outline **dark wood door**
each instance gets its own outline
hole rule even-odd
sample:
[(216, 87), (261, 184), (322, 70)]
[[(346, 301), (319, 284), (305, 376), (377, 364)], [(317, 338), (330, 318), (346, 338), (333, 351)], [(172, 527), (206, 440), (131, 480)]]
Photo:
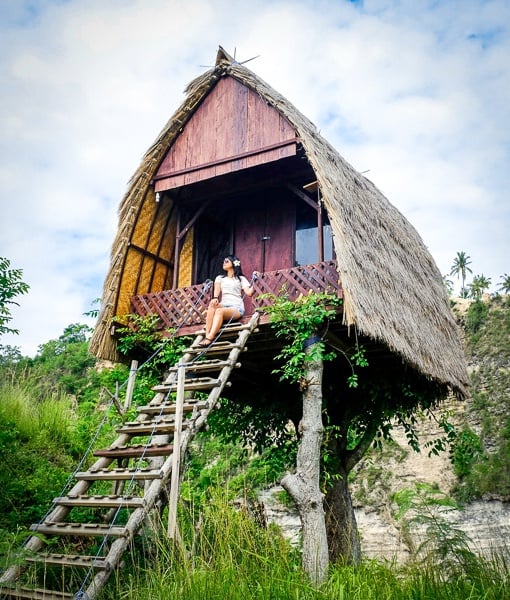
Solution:
[(295, 207), (295, 201), (284, 193), (273, 192), (266, 193), (246, 201), (241, 209), (236, 212), (234, 239), (234, 247), (236, 255), (241, 259), (245, 275), (250, 278), (253, 271), (271, 271), (294, 266)]
[(223, 259), (233, 251), (233, 215), (229, 206), (217, 206), (212, 210), (208, 211), (201, 216), (194, 230), (194, 283), (201, 283), (209, 279), (213, 279), (222, 272)]

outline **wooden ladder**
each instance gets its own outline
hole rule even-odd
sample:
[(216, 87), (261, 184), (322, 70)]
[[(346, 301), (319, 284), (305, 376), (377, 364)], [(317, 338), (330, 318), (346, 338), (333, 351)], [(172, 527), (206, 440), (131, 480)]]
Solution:
[[(19, 598), (39, 600), (94, 600), (112, 573), (121, 566), (122, 557), (140, 530), (150, 512), (169, 504), (169, 534), (171, 521), (175, 522), (179, 484), (180, 457), (184, 455), (190, 442), (206, 422), (209, 414), (216, 407), (233, 369), (240, 366), (238, 360), (251, 333), (256, 329), (259, 315), (255, 313), (247, 324), (234, 323), (224, 327), (218, 340), (204, 349), (199, 345), (205, 334), (200, 331), (177, 365), (171, 368), (164, 382), (154, 388), (155, 396), (147, 406), (140, 407), (137, 419), (117, 429), (119, 435), (109, 448), (94, 451), (97, 461), (85, 471), (75, 473), (76, 482), (68, 494), (54, 499), (51, 511), (43, 521), (30, 527), (34, 534), (29, 537), (13, 564), (0, 577), (0, 598)], [(73, 511), (86, 515), (90, 522), (73, 522)], [(105, 495), (105, 482), (111, 482), (111, 493)], [(168, 400), (171, 392), (177, 393), (177, 400)], [(193, 397), (197, 391), (202, 392), (200, 400)], [(183, 390), (186, 398), (180, 400), (179, 395)], [(84, 548), (84, 555), (77, 552)]]

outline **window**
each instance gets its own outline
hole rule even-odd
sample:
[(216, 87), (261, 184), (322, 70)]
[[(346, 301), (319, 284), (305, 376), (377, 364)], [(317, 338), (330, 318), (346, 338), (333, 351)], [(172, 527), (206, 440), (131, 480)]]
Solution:
[(296, 233), (295, 246), (296, 250), (295, 259), (295, 266), (318, 263), (323, 260), (332, 260), (333, 256), (332, 231), (327, 216), (323, 213), (323, 248), (324, 257), (319, 257), (319, 241), (318, 234), (317, 213), (311, 206), (302, 203), (298, 208), (296, 222)]

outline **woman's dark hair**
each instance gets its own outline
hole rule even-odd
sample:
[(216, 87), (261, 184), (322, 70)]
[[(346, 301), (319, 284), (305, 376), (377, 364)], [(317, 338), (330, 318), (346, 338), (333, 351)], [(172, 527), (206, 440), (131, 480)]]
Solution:
[[(241, 266), (241, 262), (239, 258), (237, 256), (233, 255), (228, 255), (224, 258), (231, 261), (233, 266), (234, 272), (234, 277), (240, 278), (243, 274)], [(224, 278), (227, 275), (223, 274)]]

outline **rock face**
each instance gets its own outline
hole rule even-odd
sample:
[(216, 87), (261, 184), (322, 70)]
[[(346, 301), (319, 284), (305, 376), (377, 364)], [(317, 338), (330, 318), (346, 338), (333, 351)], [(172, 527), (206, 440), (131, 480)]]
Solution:
[[(370, 451), (357, 466), (351, 490), (364, 556), (371, 558), (383, 558), (403, 562), (411, 557), (428, 534), (426, 522), (420, 526), (413, 525), (412, 517), (421, 511), (434, 511), (433, 517), (445, 521), (458, 538), (466, 539), (471, 551), (489, 556), (495, 552), (508, 552), (510, 545), (510, 494), (506, 491), (510, 485), (510, 472), (502, 476), (496, 486), (499, 491), (481, 490), (481, 498), (470, 501), (458, 508), (444, 507), (441, 502), (427, 504), (426, 500), (436, 497), (440, 500), (452, 498), (462, 484), (455, 473), (448, 451), (429, 457), (426, 450), (416, 454), (408, 445), (403, 430), (395, 430), (393, 443), (385, 444), (382, 451)], [(484, 317), (473, 325), (468, 312), (470, 301), (459, 301), (453, 308), (463, 334), (472, 385), (471, 396), (465, 402), (449, 401), (450, 420), (460, 429), (472, 431), (480, 441), (487, 456), (505, 452), (505, 430), (510, 434), (510, 306), (507, 299), (485, 300)], [(287, 537), (294, 543), (299, 543), (300, 525), (298, 513), (277, 500), (282, 488), (276, 487), (264, 492), (259, 499), (264, 505), (268, 522), (278, 523)], [(420, 441), (422, 448), (427, 441), (439, 435), (440, 429), (434, 421), (426, 420), (420, 424)], [(403, 514), (398, 500), (401, 493), (408, 493), (415, 501), (412, 508)]]

